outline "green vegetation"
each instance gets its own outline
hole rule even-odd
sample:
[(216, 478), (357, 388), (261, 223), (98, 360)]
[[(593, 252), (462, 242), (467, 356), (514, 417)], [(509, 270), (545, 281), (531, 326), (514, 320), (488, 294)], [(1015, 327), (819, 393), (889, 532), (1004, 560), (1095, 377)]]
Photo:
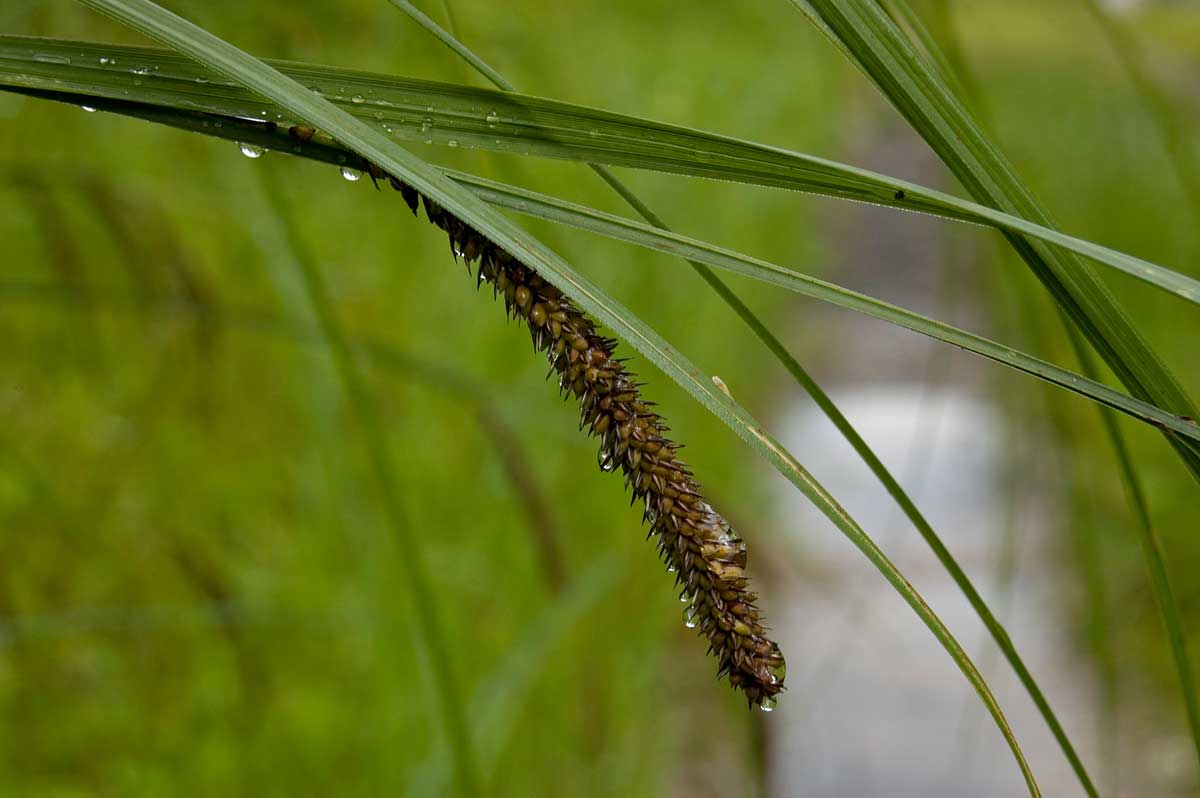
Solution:
[[(409, 218), (400, 197), (338, 179), (394, 176), (544, 277), (641, 356), (637, 368), (713, 502), (749, 543), (750, 566), (779, 557), (802, 564), (805, 538), (835, 529), (773, 528), (761, 454), (875, 564), (951, 655), (1009, 742), (1031, 794), (1036, 779), (986, 682), (935, 612), (818, 480), (822, 452), (787, 453), (765, 425), (794, 394), (788, 372), (835, 421), (968, 596), (1038, 706), (1087, 792), (1105, 794), (1105, 769), (1080, 757), (1007, 633), (917, 507), (815, 381), (838, 357), (840, 336), (897, 334), (892, 326), (852, 318), (826, 331), (806, 323), (818, 303), (797, 304), (793, 291), (906, 327), (1040, 378), (989, 368), (989, 389), (1008, 406), (1024, 453), (1063, 452), (1063, 532), (1087, 557), (1059, 561), (1063, 615), (1082, 619), (1110, 700), (1166, 707), (1163, 732), (1200, 734), (1186, 641), (1200, 614), (1194, 533), (1200, 433), (1187, 395), (1197, 395), (1195, 235), (1188, 96), (1167, 81), (1200, 38), (1193, 11), (1167, 6), (1124, 20), (1085, 2), (1072, 9), (972, 1), (948, 16), (944, 3), (796, 2), (819, 26), (781, 2), (693, 9), (682, 20), (671, 4), (454, 7), (456, 28), (439, 39), (384, 2), (352, 1), (307, 17), (268, 3), (230, 11), (188, 2), (173, 6), (194, 28), (143, 0), (87, 0), (129, 28), (73, 5), (0, 10), (0, 106), (7, 270), (0, 285), (0, 326), (6, 346), (0, 449), (0, 745), (7, 755), (0, 792), (381, 792), (491, 794), (658, 794), (692, 782), (699, 762), (718, 763), (731, 790), (759, 780), (758, 718), (718, 685), (641, 535), (640, 508), (625, 510), (619, 480), (601, 474), (572, 409), (555, 405), (522, 331), (500, 324), (489, 297), (467, 293), (443, 239)], [(846, 208), (845, 197), (998, 226), (1009, 245), (961, 263), (971, 306), (984, 314), (968, 331), (888, 303), (889, 285), (842, 289), (828, 223)], [(968, 190), (932, 190), (945, 175), (882, 175), (857, 169), (848, 133), (896, 122), (889, 99)], [(493, 65), (492, 78), (579, 106), (421, 81), (475, 81), (444, 43), (455, 34)], [(407, 76), (390, 82), (293, 63), (278, 72), (244, 53)], [(1156, 690), (1124, 700), (1122, 684), (1149, 671)], [(190, 56), (115, 46), (142, 43), (136, 29)], [(1064, 48), (1049, 31), (1103, 23)], [(783, 581), (755, 585), (769, 619)], [(1165, 67), (1135, 48), (1141, 36), (1162, 43)], [(581, 163), (627, 168), (592, 178)], [(661, 254), (688, 257), (701, 281)], [(651, 224), (628, 221), (622, 197)], [(1157, 600), (1168, 633), (1149, 622)], [(683, 232), (664, 232), (652, 206)]]

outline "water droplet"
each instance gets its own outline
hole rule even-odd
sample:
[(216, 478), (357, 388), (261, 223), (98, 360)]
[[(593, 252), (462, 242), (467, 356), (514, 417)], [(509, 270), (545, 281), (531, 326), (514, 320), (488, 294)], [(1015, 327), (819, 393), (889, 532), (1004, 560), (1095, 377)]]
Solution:
[(111, 59), (108, 57), (103, 57), (103, 56), (98, 59), (100, 65), (106, 65), (111, 63), (115, 63), (115, 59)]
[(262, 156), (267, 151), (263, 147), (249, 143), (237, 142), (241, 153), (247, 158), (256, 159)]
[(33, 60), (44, 63), (65, 64), (70, 64), (71, 62), (69, 58), (65, 56), (54, 54), (34, 54)]
[(690, 606), (684, 610), (683, 617), (685, 627), (689, 629), (693, 629), (697, 627), (697, 622), (695, 610)]
[(351, 102), (356, 104), (360, 104), (364, 102), (364, 98), (360, 95), (356, 94), (351, 97)]
[(209, 83), (209, 78), (201, 76), (195, 79), (195, 82), (199, 84), (205, 84)]
[(428, 133), (431, 129), (433, 124), (433, 120), (429, 117), (425, 117), (422, 121), (421, 126), (421, 132)]
[(785, 680), (787, 671), (785, 663), (781, 662), (777, 665), (768, 665), (768, 670), (775, 682), (778, 683)]
[(690, 604), (692, 600), (692, 596), (686, 592), (681, 593), (680, 598), (680, 603)]
[(450, 147), (454, 148), (459, 146), (459, 142), (455, 139), (450, 139), (447, 143), (449, 147)]
[(96, 108), (85, 105), (80, 106), (85, 112), (92, 113), (96, 112)]
[(674, 573), (678, 570), (674, 564), (669, 564), (667, 567), (667, 572), (670, 573)]
[(777, 699), (773, 696), (763, 697), (759, 705), (760, 710), (766, 713), (772, 712), (777, 707)]
[(150, 68), (146, 67), (137, 67), (130, 69), (130, 72), (135, 75), (145, 75), (150, 73)]
[[(602, 448), (598, 453), (598, 464), (602, 471), (607, 472), (613, 471), (616, 467), (616, 461), (607, 450)], [(565, 389), (565, 373), (560, 379), (560, 387)]]
[(340, 168), (340, 175), (346, 180), (350, 182), (356, 182), (360, 180), (362, 176), (361, 173), (356, 170), (344, 166)]
[(485, 119), (486, 124), (490, 127), (495, 127), (499, 121), (499, 115), (494, 111), (488, 113)]

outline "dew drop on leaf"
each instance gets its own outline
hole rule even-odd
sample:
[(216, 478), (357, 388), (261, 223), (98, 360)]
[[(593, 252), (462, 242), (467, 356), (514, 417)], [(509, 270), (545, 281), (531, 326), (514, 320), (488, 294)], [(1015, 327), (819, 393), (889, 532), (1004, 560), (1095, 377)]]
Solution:
[(260, 146), (248, 143), (238, 142), (240, 152), (247, 158), (256, 159), (262, 156), (266, 151), (266, 149)]

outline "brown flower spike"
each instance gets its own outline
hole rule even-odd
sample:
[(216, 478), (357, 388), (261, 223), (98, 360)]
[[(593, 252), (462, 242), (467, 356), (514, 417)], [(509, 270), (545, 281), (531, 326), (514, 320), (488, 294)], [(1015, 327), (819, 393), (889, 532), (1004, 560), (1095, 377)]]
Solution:
[(728, 523), (705, 501), (691, 472), (675, 455), (680, 446), (665, 437), (667, 429), (649, 401), (642, 399), (632, 375), (614, 355), (617, 341), (598, 335), (595, 324), (555, 287), (472, 228), (400, 180), (370, 164), (371, 178), (386, 178), (403, 197), (415, 215), (422, 203), (430, 221), (448, 234), (452, 252), (470, 266), (478, 260), (477, 283), (491, 283), (495, 294), (503, 296), (507, 313), (527, 324), (536, 350), (547, 352), (552, 374), (558, 373), (560, 392), (578, 398), (582, 412), (581, 426), (600, 438), (599, 462), (603, 471), (621, 470), (635, 500), (642, 499), (651, 535), (656, 536), (658, 549), (684, 592), (686, 626), (697, 629), (709, 640), (709, 651), (718, 658), (718, 676), (727, 675), (732, 686), (743, 691), (750, 702), (770, 712), (783, 688), (785, 664), (778, 645), (766, 636), (746, 574), (747, 548)]

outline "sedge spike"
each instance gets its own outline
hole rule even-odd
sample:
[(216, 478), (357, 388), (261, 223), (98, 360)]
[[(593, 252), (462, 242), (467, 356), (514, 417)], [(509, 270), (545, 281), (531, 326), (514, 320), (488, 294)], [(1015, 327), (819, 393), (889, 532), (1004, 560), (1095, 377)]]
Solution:
[(717, 662), (717, 673), (747, 697), (749, 703), (770, 712), (784, 687), (785, 661), (777, 644), (767, 636), (753, 593), (748, 588), (746, 544), (704, 498), (692, 472), (675, 455), (682, 446), (665, 438), (668, 428), (640, 393), (641, 385), (614, 354), (617, 341), (598, 335), (595, 323), (557, 288), (454, 215), (373, 164), (367, 164), (371, 177), (385, 179), (399, 192), (415, 216), (422, 206), (430, 222), (447, 233), (451, 251), (470, 267), (477, 262), (477, 283), (491, 284), (495, 296), (503, 298), (507, 317), (518, 319), (528, 327), (535, 350), (545, 352), (564, 398), (577, 398), (581, 408), (581, 427), (600, 440), (599, 466), (605, 472), (620, 469), (634, 501), (642, 500), (650, 534), (685, 600), (685, 625), (704, 635)]

